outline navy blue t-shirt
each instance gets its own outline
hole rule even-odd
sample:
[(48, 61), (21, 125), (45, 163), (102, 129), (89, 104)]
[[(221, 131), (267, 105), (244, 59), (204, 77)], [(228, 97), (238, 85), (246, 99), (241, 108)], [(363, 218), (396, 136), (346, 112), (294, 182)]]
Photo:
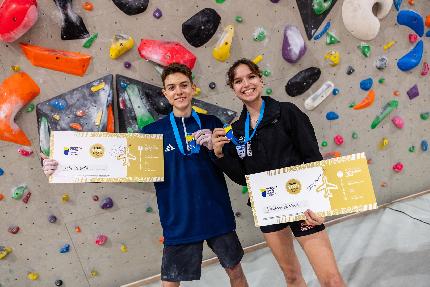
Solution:
[[(169, 115), (143, 128), (143, 132), (147, 134), (163, 134), (164, 158), (164, 182), (154, 183), (156, 191), (161, 224), (163, 228), (164, 245), (176, 245), (197, 242), (231, 232), (236, 228), (235, 221), (223, 172), (214, 164), (206, 147), (201, 146), (199, 154), (193, 154), (189, 156), (182, 155), (178, 148), (170, 122)], [(224, 126), (216, 116), (199, 114), (202, 129), (212, 129)], [(183, 118), (187, 133), (192, 133), (200, 129), (194, 117)], [(184, 133), (182, 118), (175, 118), (184, 149), (187, 150)]]

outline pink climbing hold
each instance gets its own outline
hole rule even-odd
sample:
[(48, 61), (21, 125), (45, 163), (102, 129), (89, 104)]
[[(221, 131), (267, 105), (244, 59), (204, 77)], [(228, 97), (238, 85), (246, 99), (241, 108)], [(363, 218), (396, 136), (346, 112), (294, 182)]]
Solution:
[(108, 239), (106, 235), (98, 235), (95, 242), (97, 245), (101, 246), (105, 244), (107, 240)]
[(402, 129), (404, 125), (404, 123), (403, 119), (399, 116), (395, 116), (392, 118), (392, 122), (398, 129)]
[(336, 145), (342, 145), (344, 141), (343, 137), (341, 135), (337, 135), (334, 137), (334, 141)]
[(423, 65), (421, 73), (422, 76), (426, 76), (428, 74), (429, 70), (430, 69), (428, 64), (427, 62), (423, 62)]
[(409, 36), (409, 42), (411, 43), (415, 43), (418, 39), (418, 35), (410, 33)]
[(403, 164), (401, 162), (397, 162), (397, 163), (392, 166), (394, 167), (392, 167), (394, 171), (398, 173), (402, 171), (403, 169)]
[(25, 157), (28, 157), (32, 155), (33, 153), (33, 152), (30, 148), (26, 148), (22, 147), (18, 149), (18, 153)]

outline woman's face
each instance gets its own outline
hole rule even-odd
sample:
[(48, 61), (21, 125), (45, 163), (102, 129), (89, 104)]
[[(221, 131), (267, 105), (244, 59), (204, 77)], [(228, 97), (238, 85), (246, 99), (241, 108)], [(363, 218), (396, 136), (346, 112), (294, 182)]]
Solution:
[(249, 103), (253, 102), (261, 97), (262, 89), (263, 91), (263, 82), (261, 78), (256, 74), (252, 72), (248, 66), (244, 64), (240, 64), (235, 70), (235, 75), (233, 81), (233, 89), (237, 97), (245, 103)]

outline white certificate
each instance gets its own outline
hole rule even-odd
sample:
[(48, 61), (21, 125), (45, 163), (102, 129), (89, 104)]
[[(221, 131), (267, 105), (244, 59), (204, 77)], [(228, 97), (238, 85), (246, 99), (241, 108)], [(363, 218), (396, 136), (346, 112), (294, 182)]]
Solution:
[(162, 135), (132, 134), (85, 132), (61, 131), (52, 131), (50, 143), (50, 156), (59, 163), (58, 168), (48, 180), (52, 183), (71, 183), (94, 182), (155, 182), (164, 180), (163, 140)]

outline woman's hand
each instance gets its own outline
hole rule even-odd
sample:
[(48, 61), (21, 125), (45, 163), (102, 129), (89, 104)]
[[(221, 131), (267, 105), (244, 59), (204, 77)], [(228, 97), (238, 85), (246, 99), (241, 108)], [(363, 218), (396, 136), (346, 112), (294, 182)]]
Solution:
[(230, 142), (225, 135), (227, 134), (223, 128), (215, 128), (212, 134), (212, 139), (213, 149), (215, 154), (218, 158), (222, 158), (224, 156), (222, 151), (223, 147), (225, 144)]
[(50, 159), (44, 154), (42, 153), (40, 153), (40, 155), (43, 160), (43, 170), (46, 176), (48, 177), (52, 175), (56, 170), (58, 166), (58, 162), (56, 160)]
[(307, 225), (309, 225), (314, 226), (323, 224), (325, 221), (325, 217), (321, 217), (317, 215), (312, 211), (308, 209), (305, 213), (304, 213), (306, 217), (305, 221)]
[(211, 130), (207, 129), (201, 129), (203, 130), (199, 130), (193, 134), (197, 144), (203, 146), (205, 146), (208, 150), (212, 150), (213, 149), (212, 138), (212, 134)]

